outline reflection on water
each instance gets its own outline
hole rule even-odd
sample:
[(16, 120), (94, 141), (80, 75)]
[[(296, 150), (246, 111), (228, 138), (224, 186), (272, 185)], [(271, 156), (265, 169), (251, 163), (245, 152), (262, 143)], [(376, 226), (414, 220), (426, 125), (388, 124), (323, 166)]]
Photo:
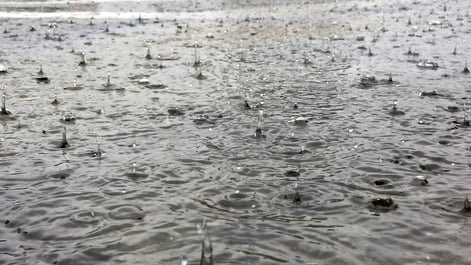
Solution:
[(467, 65), (471, 29), (467, 3), (424, 3), (346, 2), (234, 1), (107, 1), (21, 1), (0, 3), (0, 67), (2, 106), (0, 117), (0, 197), (2, 201), (0, 233), (0, 264), (420, 264), (469, 264), (469, 186), (470, 152), (468, 111), (469, 77), (463, 70)]

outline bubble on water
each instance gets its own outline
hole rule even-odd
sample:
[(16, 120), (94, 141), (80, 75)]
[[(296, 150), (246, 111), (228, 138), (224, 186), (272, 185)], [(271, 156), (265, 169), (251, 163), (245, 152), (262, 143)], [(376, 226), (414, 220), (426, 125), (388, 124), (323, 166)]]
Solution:
[(53, 105), (57, 105), (61, 102), (58, 101), (57, 94), (57, 88), (58, 87), (54, 86), (54, 100), (50, 103)]

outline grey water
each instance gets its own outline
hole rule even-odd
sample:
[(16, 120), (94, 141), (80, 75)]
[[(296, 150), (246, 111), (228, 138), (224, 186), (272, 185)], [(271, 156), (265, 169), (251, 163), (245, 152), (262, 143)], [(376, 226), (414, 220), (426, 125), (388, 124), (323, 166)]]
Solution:
[[(470, 2), (458, 1), (407, 1), (226, 1), (95, 1), (3, 1), (0, 7), (0, 77), (4, 105), (0, 123), (0, 264), (390, 264), (469, 264), (470, 196), (471, 145), (468, 115), (471, 75), (466, 73), (471, 32)], [(199, 231), (203, 219), (205, 231)]]

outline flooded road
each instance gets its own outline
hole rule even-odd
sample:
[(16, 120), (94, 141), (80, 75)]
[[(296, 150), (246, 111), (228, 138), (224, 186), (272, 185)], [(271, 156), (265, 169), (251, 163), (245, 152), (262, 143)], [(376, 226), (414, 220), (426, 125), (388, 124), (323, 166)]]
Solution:
[[(0, 115), (0, 197), (2, 201), (0, 233), (0, 264), (186, 264), (253, 264), (470, 264), (469, 243), (471, 207), (465, 199), (470, 196), (469, 83), (468, 65), (471, 36), (471, 3), (460, 1), (402, 1), (393, 3), (380, 1), (221, 1), (99, 1), (13, 1), (0, 3), (0, 69), (2, 104)], [(208, 259), (201, 263), (202, 247)]]

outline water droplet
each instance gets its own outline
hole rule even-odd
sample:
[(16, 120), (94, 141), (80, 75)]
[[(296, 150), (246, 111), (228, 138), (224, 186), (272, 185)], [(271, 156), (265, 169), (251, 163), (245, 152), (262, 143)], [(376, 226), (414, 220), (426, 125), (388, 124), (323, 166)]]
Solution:
[(153, 58), (152, 57), (150, 51), (150, 47), (147, 47), (146, 50), (146, 57), (145, 58), (149, 60)]
[(62, 138), (60, 146), (60, 148), (66, 148), (70, 145), (69, 144), (67, 140), (66, 132), (66, 128), (64, 125), (63, 129)]
[(202, 224), (196, 224), (197, 233), (199, 234), (203, 234), (203, 231), (204, 219)]
[(200, 264), (206, 264), (211, 265), (213, 264), (212, 251), (213, 250), (212, 243), (206, 224), (205, 220), (203, 220), (202, 225), (199, 227), (198, 232), (202, 232), (201, 233), (203, 237), (201, 241), (201, 245), (202, 247)]
[(110, 74), (111, 73), (108, 73), (107, 78), (107, 80), (105, 84), (103, 85), (106, 87), (111, 87), (110, 77), (111, 79)]
[(12, 114), (6, 109), (6, 96), (4, 92), (2, 95), (2, 104), (0, 112), (0, 115), (8, 115)]
[(101, 159), (104, 154), (104, 153), (101, 149), (101, 142), (99, 136), (97, 136), (96, 140), (97, 146), (95, 151), (94, 156), (100, 159)]
[(85, 55), (84, 52), (82, 52), (80, 53), (81, 59), (79, 63), (79, 66), (85, 66), (87, 64), (85, 59)]
[(302, 144), (300, 154), (302, 154), (306, 153), (305, 146), (303, 145)]
[(198, 42), (195, 42), (194, 45), (194, 62), (193, 66), (197, 67), (201, 65), (200, 54), (199, 56), (198, 50), (199, 46)]
[(40, 64), (40, 68), (38, 72), (38, 75), (42, 76), (43, 75), (44, 75), (42, 64)]
[(181, 261), (181, 265), (187, 265), (188, 264), (187, 257), (185, 256), (183, 256)]
[(263, 111), (261, 109), (259, 112), (258, 118), (256, 131), (255, 132), (255, 136), (257, 137), (261, 137), (262, 135), (262, 128), (261, 124), (263, 115)]

